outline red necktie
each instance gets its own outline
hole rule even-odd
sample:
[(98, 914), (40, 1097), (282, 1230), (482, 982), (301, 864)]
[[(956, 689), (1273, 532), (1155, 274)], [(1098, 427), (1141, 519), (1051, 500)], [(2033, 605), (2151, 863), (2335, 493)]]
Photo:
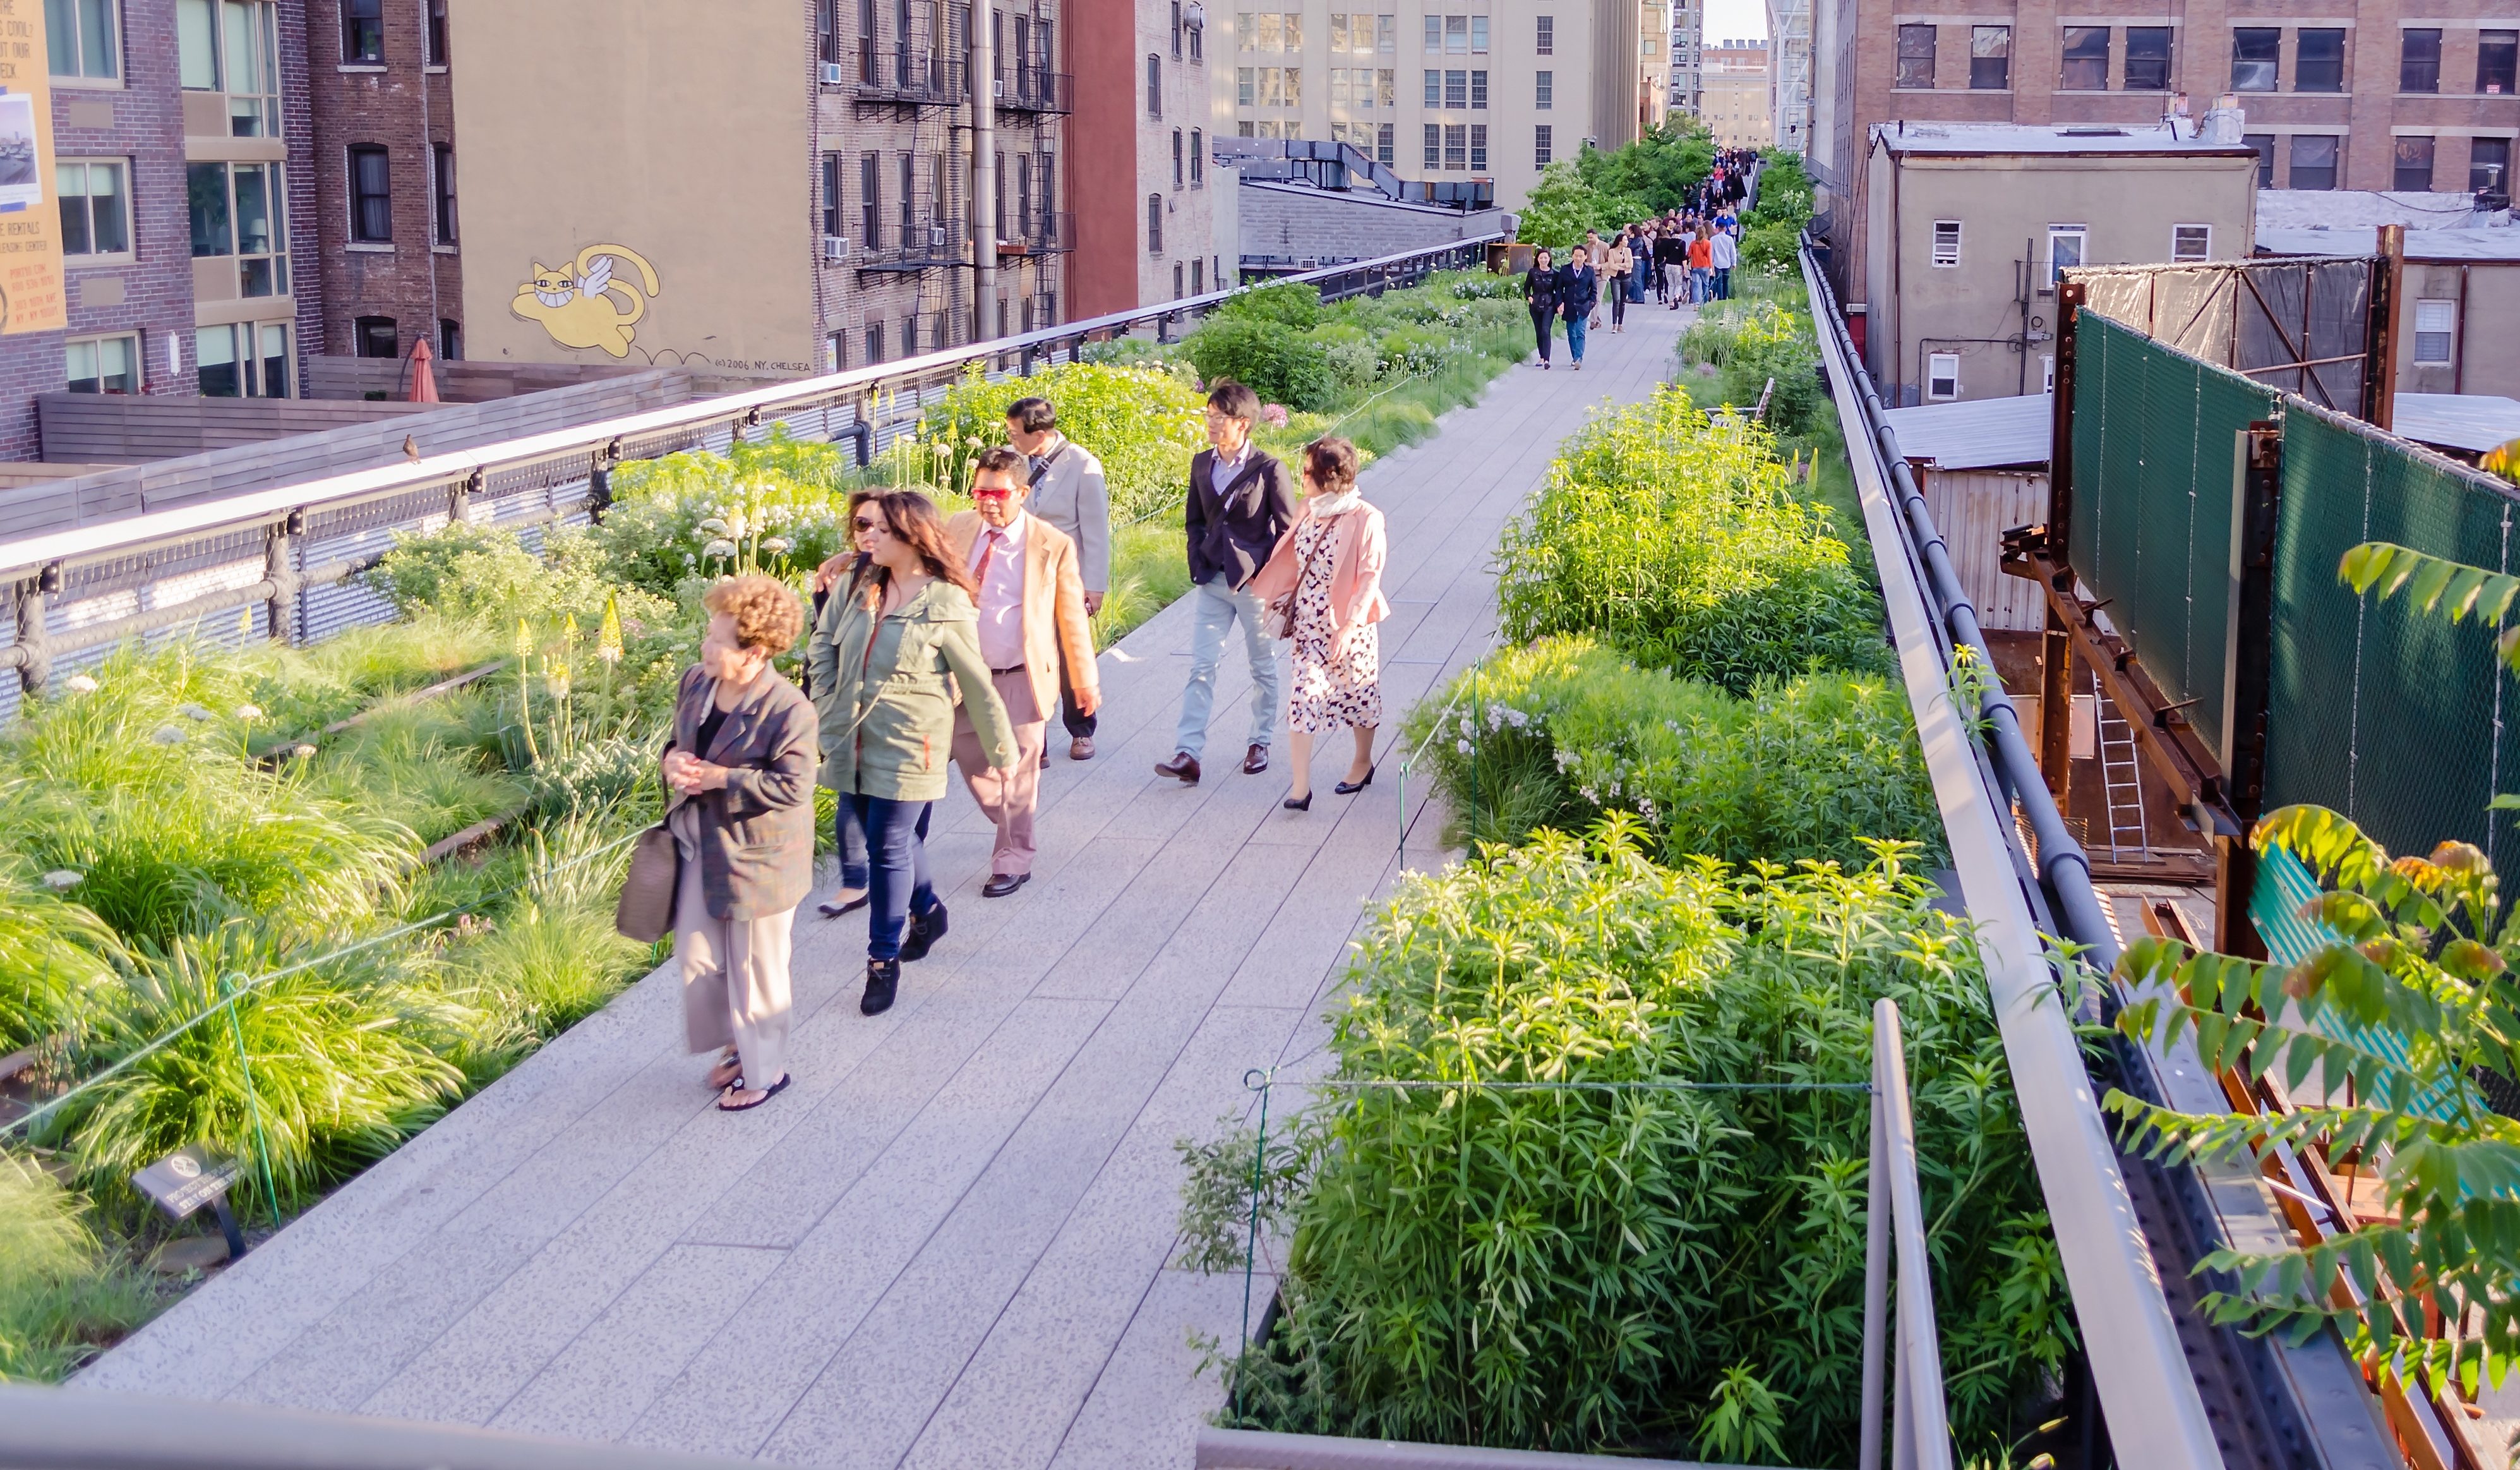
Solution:
[(982, 555), (974, 571), (975, 583), (984, 588), (994, 558), (995, 552), (1003, 539), (1002, 529), (992, 528), (988, 532), (983, 543)]

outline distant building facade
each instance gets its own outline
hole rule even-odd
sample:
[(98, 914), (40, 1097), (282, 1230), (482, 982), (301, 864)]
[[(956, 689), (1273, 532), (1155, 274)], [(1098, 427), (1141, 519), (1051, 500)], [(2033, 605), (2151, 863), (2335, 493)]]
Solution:
[(317, 171), (303, 227), (317, 246), (325, 311), (309, 352), (381, 358), (405, 356), (416, 343), (427, 340), (439, 359), (461, 359), (465, 344), (453, 84), (450, 74), (451, 0), (386, 4), (382, 0), (335, 0), (319, 6), (307, 37), (310, 111)]
[(1704, 0), (1673, 0), (1670, 44), (1668, 98), (1670, 112), (1695, 118), (1701, 115), (1703, 98), (1702, 62)]
[(1813, 121), (1813, 43), (1814, 0), (1766, 0), (1771, 57), (1770, 79), (1770, 108), (1774, 146), (1797, 154), (1809, 152)]
[(1702, 115), (1719, 146), (1731, 148), (1766, 148), (1776, 143), (1772, 111), (1772, 53), (1767, 39), (1726, 39), (1704, 49)]
[(1078, 106), (1070, 125), (1073, 185), (1079, 247), (1073, 262), (1075, 317), (1101, 316), (1231, 285), (1233, 243), (1220, 244), (1217, 200), (1233, 186), (1213, 168), (1217, 72), (1224, 61), (1210, 54), (1224, 27), (1201, 4), (1175, 0), (1069, 0), (1075, 17), (1070, 42), (1078, 75)]

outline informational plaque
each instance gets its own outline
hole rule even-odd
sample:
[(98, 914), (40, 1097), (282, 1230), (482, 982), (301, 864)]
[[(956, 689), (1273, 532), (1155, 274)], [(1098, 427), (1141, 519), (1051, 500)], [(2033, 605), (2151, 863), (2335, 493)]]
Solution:
[(201, 1145), (190, 1145), (132, 1175), (132, 1185), (171, 1217), (180, 1219), (223, 1196), (239, 1172), (235, 1161), (215, 1159)]
[(0, 0), (0, 336), (66, 328), (67, 304), (54, 158), (44, 0)]

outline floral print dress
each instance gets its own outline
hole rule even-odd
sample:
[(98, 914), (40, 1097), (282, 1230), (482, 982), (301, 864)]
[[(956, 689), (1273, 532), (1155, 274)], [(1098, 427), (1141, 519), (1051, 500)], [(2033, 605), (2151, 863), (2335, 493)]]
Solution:
[(1379, 727), (1382, 716), (1378, 680), (1377, 625), (1364, 622), (1350, 628), (1341, 648), (1330, 604), (1333, 558), (1328, 545), (1339, 518), (1304, 518), (1295, 530), (1294, 553), (1303, 570), (1296, 589), (1292, 632), (1292, 678), (1287, 724), (1291, 731), (1319, 734), (1342, 727)]

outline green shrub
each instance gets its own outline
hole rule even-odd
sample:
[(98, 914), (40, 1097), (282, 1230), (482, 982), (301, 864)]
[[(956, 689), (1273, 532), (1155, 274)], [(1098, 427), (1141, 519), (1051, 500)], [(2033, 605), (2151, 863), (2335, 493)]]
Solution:
[[(726, 455), (693, 450), (614, 471), (612, 503), (598, 523), (581, 533), (602, 581), (619, 581), (657, 596), (674, 597), (694, 580), (758, 572), (795, 580), (849, 543), (842, 522), (844, 462), (834, 445), (800, 443), (778, 432), (758, 444), (735, 443)], [(651, 620), (656, 612), (624, 606), (623, 617)], [(564, 537), (554, 546), (562, 554), (573, 548)]]
[(1799, 227), (1785, 224), (1768, 224), (1746, 227), (1739, 246), (1737, 270), (1766, 277), (1784, 275), (1795, 271), (1799, 249)]
[[(1962, 1445), (1981, 1444), (2060, 1367), (2074, 1341), (2067, 1299), (1967, 921), (1933, 908), (1934, 892), (1891, 852), (1858, 870), (1652, 866), (1612, 823), (1586, 843), (1552, 833), (1432, 876), (1411, 875), (1372, 921), (1332, 1020), (1333, 1079), (1278, 1137), (1263, 1215), (1291, 1231), (1276, 1336), (1233, 1366), (1243, 1426), (1372, 1438), (1824, 1465), (1853, 1460), (1860, 1396), (1868, 1105), (1863, 1091), (1516, 1090), (1466, 1085), (1376, 1089), (1370, 1083), (1862, 1083), (1869, 1078), (1870, 1002), (1886, 994), (1902, 1011), (1951, 1419)], [(1185, 1222), (1193, 1260), (1238, 1262), (1253, 1169), (1250, 1136), (1198, 1150)]]
[(151, 1314), (153, 1294), (145, 1280), (108, 1256), (78, 1214), (79, 1202), (36, 1168), (0, 1153), (0, 1379), (57, 1380)]
[(953, 447), (957, 476), (965, 476), (978, 448), (1006, 442), (1005, 410), (1022, 396), (1042, 396), (1054, 404), (1061, 433), (1102, 459), (1115, 523), (1125, 523), (1180, 502), (1186, 488), (1191, 458), (1204, 443), (1203, 396), (1193, 387), (1165, 372), (1087, 363), (1046, 367), (1026, 379), (992, 382), (973, 369), (924, 416), (922, 435)]
[(1755, 425), (1711, 423), (1693, 407), (1687, 390), (1669, 386), (1644, 404), (1603, 412), (1568, 440), (1529, 514), (1507, 528), (1499, 553), (1499, 604), (1508, 634), (1517, 642), (1554, 633), (1593, 633), (1638, 662), (1745, 695), (1760, 680), (1816, 671), (1889, 672), (1893, 665), (1881, 634), (1881, 606), (1830, 528), (1827, 512), (1796, 501), (1770, 436)]
[(1326, 312), (1318, 287), (1302, 283), (1287, 282), (1246, 289), (1229, 298), (1210, 314), (1210, 319), (1244, 319), (1302, 331), (1314, 327), (1324, 319)]
[[(1654, 833), (1664, 861), (1704, 854), (1730, 862), (1825, 860), (1861, 866), (1878, 838), (1912, 842), (1937, 863), (1948, 849), (1905, 693), (1881, 678), (1814, 674), (1757, 686), (1748, 698), (1633, 666), (1586, 638), (1568, 636), (1502, 652), (1421, 704), (1410, 721), (1409, 747), (1426, 741), (1436, 781), (1466, 838), (1519, 844), (1538, 826), (1579, 831), (1609, 810), (1636, 812)], [(1453, 710), (1437, 729), (1436, 712)]]
[(1204, 381), (1232, 379), (1251, 388), (1265, 402), (1280, 403), (1296, 410), (1321, 411), (1334, 407), (1339, 397), (1339, 385), (1323, 345), (1275, 323), (1246, 316), (1222, 315), (1211, 317), (1186, 339), (1186, 350)]

